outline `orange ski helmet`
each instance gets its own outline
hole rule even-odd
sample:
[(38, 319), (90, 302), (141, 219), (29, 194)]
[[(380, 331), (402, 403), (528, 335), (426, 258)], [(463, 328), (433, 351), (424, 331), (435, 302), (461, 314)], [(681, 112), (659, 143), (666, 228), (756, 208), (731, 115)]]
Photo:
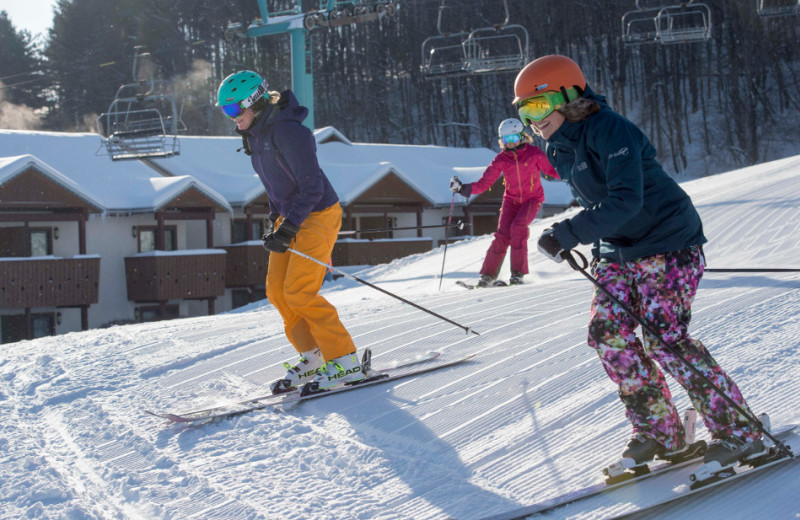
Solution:
[(559, 91), (577, 86), (581, 93), (586, 87), (586, 81), (583, 73), (578, 65), (571, 59), (562, 55), (547, 55), (536, 59), (525, 66), (517, 75), (514, 86), (515, 97), (511, 104), (516, 104), (524, 100), (535, 96), (547, 91)]

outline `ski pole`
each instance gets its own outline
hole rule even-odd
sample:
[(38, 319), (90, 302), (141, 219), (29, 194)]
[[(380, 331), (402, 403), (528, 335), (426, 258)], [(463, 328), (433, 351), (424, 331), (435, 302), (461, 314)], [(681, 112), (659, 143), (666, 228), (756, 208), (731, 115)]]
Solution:
[(305, 258), (336, 272), (344, 276), (390, 296), (438, 318), (446, 322), (465, 330), (467, 334), (471, 333), (476, 335), (480, 335), (477, 331), (473, 330), (469, 327), (460, 324), (428, 309), (368, 282), (325, 263), (304, 253), (298, 251), (292, 248), (288, 248), (289, 251), (301, 257)]
[[(713, 389), (735, 410), (750, 421), (753, 425), (774, 443), (776, 447), (785, 455), (791, 455), (791, 450), (769, 432), (758, 419), (750, 415), (685, 358), (671, 345), (666, 342), (661, 335), (654, 330), (649, 323), (639, 316), (617, 298), (595, 278), (585, 270), (588, 265), (586, 257), (578, 251), (563, 251), (562, 256), (574, 270), (579, 272), (595, 285), (601, 292), (633, 318), (641, 326), (644, 331), (653, 337), (671, 353), (682, 362), (709, 387)], [(582, 261), (583, 266), (579, 266), (572, 253), (576, 254)]]
[(377, 233), (394, 231), (423, 229), (448, 227), (454, 227), (462, 230), (466, 225), (460, 220), (456, 223), (451, 225), (448, 220), (448, 224), (417, 226), (400, 227), (390, 228), (379, 228), (360, 230), (350, 230), (340, 231), (337, 235), (351, 235), (373, 233)]
[(439, 290), (441, 290), (443, 275), (445, 264), (446, 255), (449, 239), (449, 233), (450, 225), (452, 218), (455, 196), (455, 192), (454, 192), (451, 200), (451, 204), (447, 223), (444, 249), (442, 266), (440, 274)]

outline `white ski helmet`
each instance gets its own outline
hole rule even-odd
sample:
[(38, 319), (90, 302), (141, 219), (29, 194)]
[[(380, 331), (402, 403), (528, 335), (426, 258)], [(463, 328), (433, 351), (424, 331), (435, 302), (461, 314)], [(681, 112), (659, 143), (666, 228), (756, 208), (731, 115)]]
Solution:
[(524, 126), (520, 120), (515, 118), (510, 118), (501, 122), (498, 128), (498, 137), (502, 139), (505, 136), (520, 134), (524, 131)]

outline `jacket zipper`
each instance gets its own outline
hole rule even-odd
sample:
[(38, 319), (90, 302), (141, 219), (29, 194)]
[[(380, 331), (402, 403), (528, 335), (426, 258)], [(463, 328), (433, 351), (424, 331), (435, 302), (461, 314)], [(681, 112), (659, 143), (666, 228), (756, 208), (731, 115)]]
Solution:
[(518, 186), (520, 187), (519, 202), (521, 205), (523, 198), (523, 189), (524, 189), (521, 181), (521, 177), (519, 169), (518, 153), (515, 151), (513, 152), (518, 180)]

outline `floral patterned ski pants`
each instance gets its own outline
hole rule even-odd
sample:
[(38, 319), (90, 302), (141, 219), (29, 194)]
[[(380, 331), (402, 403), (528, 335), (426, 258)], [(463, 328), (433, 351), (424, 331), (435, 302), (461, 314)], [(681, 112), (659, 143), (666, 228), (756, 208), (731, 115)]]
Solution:
[[(635, 432), (654, 439), (671, 451), (682, 448), (684, 441), (684, 430), (660, 366), (684, 387), (713, 438), (734, 436), (752, 440), (760, 437), (760, 433), (725, 400), (656, 339), (644, 333), (644, 344), (635, 334), (638, 323), (596, 288), (592, 303), (588, 342), (596, 351), (608, 375), (618, 386), (619, 395)], [(719, 366), (700, 341), (691, 338), (688, 333), (692, 302), (704, 270), (704, 259), (701, 247), (692, 247), (685, 250), (642, 258), (621, 265), (602, 259), (593, 269), (594, 278), (612, 294), (646, 321), (669, 345), (743, 409), (752, 415), (736, 385)]]

